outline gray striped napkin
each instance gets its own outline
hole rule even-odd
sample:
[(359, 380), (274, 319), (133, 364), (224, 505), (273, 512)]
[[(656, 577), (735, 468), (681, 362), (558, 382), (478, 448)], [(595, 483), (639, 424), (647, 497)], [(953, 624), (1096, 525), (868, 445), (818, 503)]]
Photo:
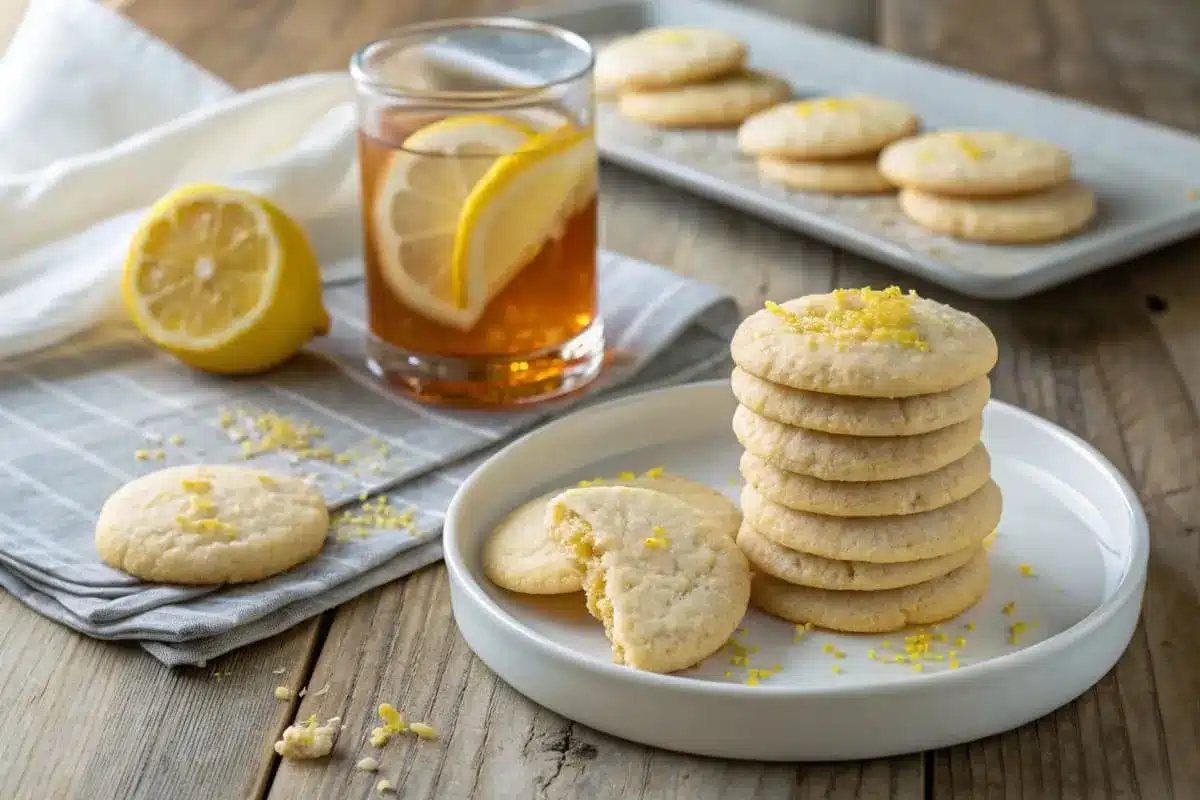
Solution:
[[(441, 517), (458, 485), (482, 460), (517, 435), (571, 407), (628, 392), (728, 374), (728, 340), (738, 316), (734, 303), (715, 289), (625, 257), (602, 254), (599, 299), (611, 347), (624, 355), (588, 393), (553, 406), (503, 413), (428, 409), (380, 386), (363, 363), (364, 297), (358, 281), (326, 289), (326, 302), (335, 320), (333, 332), (311, 351), (265, 377), (229, 380), (196, 372), (145, 346), (127, 326), (111, 324), (72, 344), (0, 365), (0, 585), (35, 610), (91, 637), (135, 641), (166, 665), (195, 665), (284, 630), (312, 616), (441, 558)], [(311, 446), (356, 458), (315, 459), (287, 450), (268, 450), (248, 457), (257, 466), (309, 477), (322, 490), (331, 508), (354, 507), (362, 497), (386, 495), (392, 508), (413, 514), (404, 528), (357, 526), (337, 532), (317, 559), (263, 582), (227, 588), (184, 588), (143, 583), (98, 561), (92, 542), (95, 515), (106, 497), (127, 480), (170, 464), (245, 462), (241, 438), (262, 414), (276, 414), (294, 424), (319, 428)]]

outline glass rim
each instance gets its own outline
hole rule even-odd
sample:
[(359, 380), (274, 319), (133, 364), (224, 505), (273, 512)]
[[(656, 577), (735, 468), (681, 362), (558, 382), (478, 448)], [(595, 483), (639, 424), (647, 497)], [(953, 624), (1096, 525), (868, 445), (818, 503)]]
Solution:
[[(595, 51), (586, 38), (574, 32), (551, 24), (515, 17), (491, 16), (450, 18), (402, 26), (361, 46), (350, 58), (349, 73), (355, 84), (381, 94), (398, 98), (414, 98), (447, 102), (463, 101), (474, 102), (521, 98), (576, 81), (590, 73), (594, 69)], [(390, 81), (382, 81), (372, 76), (366, 61), (375, 49), (408, 37), (472, 29), (494, 29), (536, 34), (555, 39), (576, 49), (586, 56), (586, 64), (566, 76), (534, 85), (511, 88), (476, 90), (434, 90), (400, 86)]]

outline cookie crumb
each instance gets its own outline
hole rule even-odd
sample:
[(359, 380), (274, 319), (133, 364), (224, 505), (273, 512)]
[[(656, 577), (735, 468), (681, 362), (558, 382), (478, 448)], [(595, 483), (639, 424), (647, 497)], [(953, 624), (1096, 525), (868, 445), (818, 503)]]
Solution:
[(289, 687), (281, 685), (274, 688), (274, 695), (276, 699), (283, 701), (291, 700), (293, 695)]
[(356, 769), (368, 772), (374, 772), (378, 770), (379, 764), (377, 760), (371, 757), (365, 757), (356, 762)]
[(387, 744), (393, 736), (403, 733), (409, 728), (402, 714), (389, 703), (385, 702), (379, 706), (378, 712), (385, 725), (372, 729), (370, 736), (370, 742), (373, 747), (381, 748)]
[(324, 725), (318, 724), (316, 715), (310, 715), (303, 725), (288, 726), (284, 731), (281, 739), (274, 744), (275, 751), (281, 756), (290, 760), (322, 758), (331, 752), (341, 721), (339, 717), (330, 718)]

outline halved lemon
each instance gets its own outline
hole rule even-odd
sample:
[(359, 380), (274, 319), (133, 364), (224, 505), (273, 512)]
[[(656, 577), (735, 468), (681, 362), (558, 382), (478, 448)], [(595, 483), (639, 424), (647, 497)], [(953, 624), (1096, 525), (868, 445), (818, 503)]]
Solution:
[(151, 340), (191, 367), (222, 374), (254, 373), (268, 369), (289, 358), (314, 336), (327, 333), (331, 322), (322, 302), (319, 269), (310, 245), (298, 225), (267, 200), (244, 191), (209, 185), (196, 185), (176, 189), (153, 205), (132, 239), (124, 268), (123, 293), (126, 307), (136, 327)]
[(389, 162), (388, 174), (375, 198), (372, 223), (375, 228), (383, 274), (391, 289), (407, 304), (436, 322), (467, 331), (478, 322), (488, 303), (549, 241), (560, 234), (566, 220), (595, 192), (595, 150), (590, 131), (567, 126), (541, 134), (521, 122), (497, 116), (479, 115), (442, 120), (415, 132)]

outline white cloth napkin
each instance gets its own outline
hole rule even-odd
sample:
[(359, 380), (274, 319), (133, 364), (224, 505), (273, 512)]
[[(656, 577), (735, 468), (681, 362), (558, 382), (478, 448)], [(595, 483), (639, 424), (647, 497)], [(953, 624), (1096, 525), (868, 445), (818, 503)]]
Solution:
[[(441, 558), (440, 521), (461, 480), (495, 448), (570, 407), (617, 394), (729, 374), (728, 340), (738, 316), (735, 303), (717, 289), (615, 254), (600, 253), (598, 302), (612, 349), (623, 354), (588, 391), (556, 405), (498, 414), (423, 407), (375, 387), (361, 353), (366, 299), (358, 282), (327, 281), (324, 298), (335, 321), (330, 335), (270, 375), (246, 382), (211, 381), (151, 349), (124, 324), (97, 325), (111, 312), (127, 240), (143, 209), (176, 184), (198, 181), (234, 184), (270, 196), (305, 226), (331, 278), (361, 273), (351, 85), (342, 75), (310, 75), (239, 94), (108, 9), (88, 0), (33, 0), (5, 50), (5, 37), (19, 11), (13, 0), (0, 0), (0, 359), (8, 359), (0, 372), (0, 587), (39, 613), (92, 637), (135, 641), (166, 665), (197, 665), (268, 636)], [(95, 511), (119, 484), (170, 463), (226, 463), (241, 457), (241, 446), (216, 424), (220, 408), (244, 405), (318, 421), (330, 444), (341, 448), (381, 439), (400, 457), (365, 473), (269, 453), (254, 455), (253, 464), (314, 479), (333, 509), (381, 493), (414, 514), (413, 531), (381, 530), (330, 542), (314, 560), (267, 580), (242, 586), (185, 588), (142, 583), (99, 562), (94, 547)], [(163, 440), (178, 439), (161, 462), (138, 461), (134, 448)], [(96, 325), (91, 332), (55, 347), (47, 346)]]
[(0, 48), (13, 29), (0, 61), (0, 359), (51, 345), (97, 324), (115, 309), (120, 271), (129, 237), (146, 208), (174, 186), (202, 181), (244, 188), (271, 198), (307, 228), (323, 264), (339, 264), (359, 249), (355, 183), (353, 86), (345, 74), (308, 74), (240, 94), (111, 10), (91, 0), (35, 0), (29, 3), (0, 0)]

